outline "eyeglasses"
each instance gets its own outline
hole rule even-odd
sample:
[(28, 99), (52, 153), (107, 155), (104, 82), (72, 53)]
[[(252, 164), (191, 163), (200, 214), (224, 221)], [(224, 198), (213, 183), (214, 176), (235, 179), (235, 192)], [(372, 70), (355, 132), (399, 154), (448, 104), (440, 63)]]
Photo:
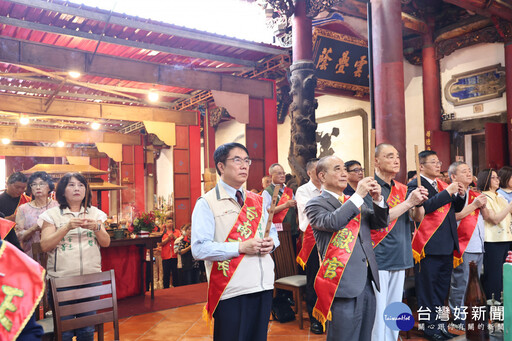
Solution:
[(44, 183), (33, 183), (29, 186), (32, 188), (38, 188), (38, 187), (42, 188), (48, 185), (46, 182), (42, 182)]
[(237, 165), (242, 165), (242, 163), (246, 163), (249, 167), (251, 165), (252, 161), (250, 158), (247, 158), (243, 159), (237, 156), (238, 157), (229, 158), (225, 160), (231, 160)]
[(431, 164), (435, 165), (442, 166), (442, 161), (436, 161), (438, 162), (434, 161), (430, 161), (432, 162), (425, 162), (422, 164)]
[(364, 168), (355, 168), (351, 170), (347, 170), (347, 172), (362, 173), (364, 172)]

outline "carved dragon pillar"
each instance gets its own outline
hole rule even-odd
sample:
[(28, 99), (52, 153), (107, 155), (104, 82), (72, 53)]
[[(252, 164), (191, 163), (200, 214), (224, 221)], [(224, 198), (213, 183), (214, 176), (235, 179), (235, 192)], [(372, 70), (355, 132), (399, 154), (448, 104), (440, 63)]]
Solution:
[(291, 93), (293, 100), (290, 110), (291, 122), (291, 140), (288, 160), (292, 170), (292, 174), (296, 176), (299, 184), (305, 183), (308, 179), (305, 168), (308, 160), (316, 157), (317, 152), (316, 139), (316, 133), (315, 110), (317, 106), (317, 102), (314, 97), (317, 80), (314, 74), (314, 65), (312, 59), (312, 24), (311, 19), (307, 17), (307, 0), (297, 0), (295, 4), (295, 9), (292, 24), (293, 58), (293, 63), (290, 67), (291, 75), (290, 79), (291, 83)]

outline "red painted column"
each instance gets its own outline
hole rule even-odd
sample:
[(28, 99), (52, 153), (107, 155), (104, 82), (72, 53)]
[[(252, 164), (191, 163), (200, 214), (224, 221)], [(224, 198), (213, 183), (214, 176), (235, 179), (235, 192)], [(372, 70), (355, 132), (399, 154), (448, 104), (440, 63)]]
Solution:
[[(403, 51), (402, 32), (401, 7), (400, 0), (373, 0), (372, 4), (373, 42), (373, 58), (375, 113), (376, 143), (391, 143), (401, 155), (406, 156), (405, 106), (404, 91)], [(404, 182), (407, 169), (404, 164), (396, 178), (400, 181)]]
[[(101, 194), (101, 200), (102, 204), (101, 209), (103, 211), (108, 215), (109, 215), (109, 203), (110, 205), (109, 198), (109, 191), (102, 191)], [(99, 169), (106, 171), (108, 171), (109, 163), (109, 157), (105, 157), (107, 158), (100, 158), (99, 163)], [(106, 182), (110, 181), (108, 180), (108, 174), (104, 175), (100, 177)]]
[(264, 127), (265, 149), (265, 169), (267, 169), (274, 163), (278, 162), (277, 130), (277, 110), (276, 89), (276, 85), (274, 80), (273, 83), (274, 95), (272, 99), (264, 99)]
[(506, 81), (506, 88), (507, 118), (507, 125), (508, 147), (508, 160), (507, 164), (512, 164), (512, 41), (507, 41), (505, 44), (505, 59)]
[(134, 175), (135, 199), (135, 206), (137, 212), (144, 212), (146, 209), (145, 205), (146, 203), (145, 175), (144, 166), (144, 149), (142, 145), (133, 145), (134, 151)]
[(297, 0), (295, 4), (295, 11), (292, 20), (292, 43), (293, 49), (292, 54), (293, 62), (300, 60), (312, 60), (312, 20), (306, 16), (306, 0)]
[(435, 46), (432, 37), (435, 22), (434, 18), (427, 18), (428, 33), (423, 35), (422, 62), (423, 90), (424, 123), (425, 139), (425, 149), (437, 151), (439, 159), (444, 163), (442, 170), (446, 170), (451, 162), (450, 147), (449, 149), (450, 133), (441, 131), (441, 94), (439, 65), (435, 53)]
[(189, 158), (190, 166), (190, 206), (192, 212), (198, 198), (201, 196), (201, 171), (202, 173), (200, 151), (201, 147), (201, 141), (200, 126), (198, 125), (196, 126), (189, 126), (189, 150), (190, 154)]

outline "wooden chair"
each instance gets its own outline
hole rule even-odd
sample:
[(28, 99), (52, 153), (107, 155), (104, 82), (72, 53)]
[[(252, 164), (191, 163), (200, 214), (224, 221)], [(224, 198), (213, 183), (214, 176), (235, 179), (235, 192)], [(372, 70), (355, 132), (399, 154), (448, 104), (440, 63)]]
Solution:
[[(46, 271), (47, 265), (47, 260), (48, 258), (47, 253), (42, 251), (41, 247), (39, 242), (37, 242), (32, 244), (33, 257)], [(36, 313), (36, 320), (44, 319), (47, 312), (51, 310), (50, 306), (48, 302), (47, 292), (48, 288), (48, 282), (46, 279), (45, 287), (45, 291), (40, 303), (42, 307), (42, 316)]]
[[(113, 322), (115, 340), (119, 340), (119, 327), (117, 301), (114, 270), (104, 272), (91, 274), (80, 276), (57, 278), (50, 278), (53, 300), (53, 304), (54, 328), (57, 341), (61, 341), (63, 332), (94, 325), (98, 333), (98, 341), (104, 341), (104, 335), (103, 322)], [(89, 312), (96, 312), (95, 314), (66, 320), (62, 320), (63, 316), (75, 315)], [(82, 299), (89, 299), (88, 301), (79, 303), (70, 303), (66, 305), (59, 305), (63, 303)], [(70, 287), (80, 287), (61, 291), (60, 290)], [(78, 286), (92, 285), (85, 287)]]
[(292, 245), (291, 230), (290, 225), (285, 223), (283, 226), (283, 231), (279, 231), (278, 234), (280, 245), (272, 254), (275, 264), (275, 268), (276, 280), (274, 284), (274, 297), (278, 288), (280, 289), (292, 292), (295, 303), (294, 311), (298, 316), (300, 329), (303, 329), (303, 322), (302, 301), (306, 284), (306, 275), (298, 275), (298, 267), (294, 250)]

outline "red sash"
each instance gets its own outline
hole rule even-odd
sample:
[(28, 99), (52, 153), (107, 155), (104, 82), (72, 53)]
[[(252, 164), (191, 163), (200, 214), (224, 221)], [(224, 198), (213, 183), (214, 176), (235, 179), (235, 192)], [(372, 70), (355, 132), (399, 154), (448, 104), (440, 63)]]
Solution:
[(4, 239), (15, 225), (15, 222), (2, 218), (0, 218), (0, 239)]
[[(407, 193), (407, 186), (395, 181), (394, 182), (394, 186), (391, 187), (390, 193), (386, 201), (390, 209), (405, 201)], [(386, 228), (371, 230), (371, 236), (373, 248), (375, 248), (391, 231), (394, 227), (398, 219), (398, 218), (391, 222)]]
[(16, 208), (15, 213), (16, 215), (17, 210), (19, 207), (20, 206), (31, 201), (31, 197), (30, 197), (23, 193), (20, 197), (18, 204)]
[[(293, 199), (293, 192), (291, 188), (287, 187), (285, 187), (283, 193), (280, 198), (279, 202), (275, 205), (277, 206), (281, 205), (287, 202), (288, 201)], [(274, 214), (272, 222), (275, 223), (282, 223), (289, 209), (287, 208), (277, 213)]]
[[(318, 296), (317, 301), (313, 309), (313, 316), (325, 327), (325, 322), (333, 319), (330, 310), (335, 294), (337, 290), (346, 266), (348, 263), (356, 242), (360, 228), (361, 213), (356, 216), (347, 225), (336, 233), (333, 233), (315, 280), (314, 287)], [(346, 198), (343, 198), (345, 204)]]
[[(249, 191), (245, 191), (246, 198), (238, 217), (226, 239), (225, 242), (229, 242), (244, 241), (255, 237), (259, 225), (262, 217), (262, 197)], [(210, 277), (208, 289), (208, 296), (207, 303), (203, 311), (203, 316), (207, 321), (211, 321), (214, 312), (223, 293), (245, 255), (241, 253), (239, 256), (222, 262), (217, 261), (213, 262)]]
[[(442, 223), (446, 217), (451, 207), (451, 203), (449, 203), (426, 215), (421, 222), (413, 237), (412, 243), (412, 247), (413, 257), (416, 263), (419, 263), (425, 256), (424, 248), (427, 243)], [(436, 179), (438, 186), (438, 192), (445, 190), (449, 185), (437, 179)]]
[[(464, 262), (462, 258), (464, 253), (476, 227), (477, 222), (480, 209), (476, 209), (460, 221), (457, 231), (459, 242), (459, 246), (460, 252), (454, 249), (454, 254), (453, 267), (455, 268)], [(469, 205), (473, 202), (475, 198), (479, 196), (479, 193), (469, 190), (468, 205)]]
[(0, 300), (3, 309), (0, 309), (0, 340), (14, 340), (18, 337), (33, 314), (38, 304), (44, 293), (45, 281), (44, 283), (45, 270), (36, 262), (8, 242), (2, 240), (0, 248), (0, 271), (2, 274), (0, 277)]
[(304, 269), (311, 253), (316, 243), (312, 229), (309, 223), (303, 235), (302, 247), (296, 259), (297, 263)]

